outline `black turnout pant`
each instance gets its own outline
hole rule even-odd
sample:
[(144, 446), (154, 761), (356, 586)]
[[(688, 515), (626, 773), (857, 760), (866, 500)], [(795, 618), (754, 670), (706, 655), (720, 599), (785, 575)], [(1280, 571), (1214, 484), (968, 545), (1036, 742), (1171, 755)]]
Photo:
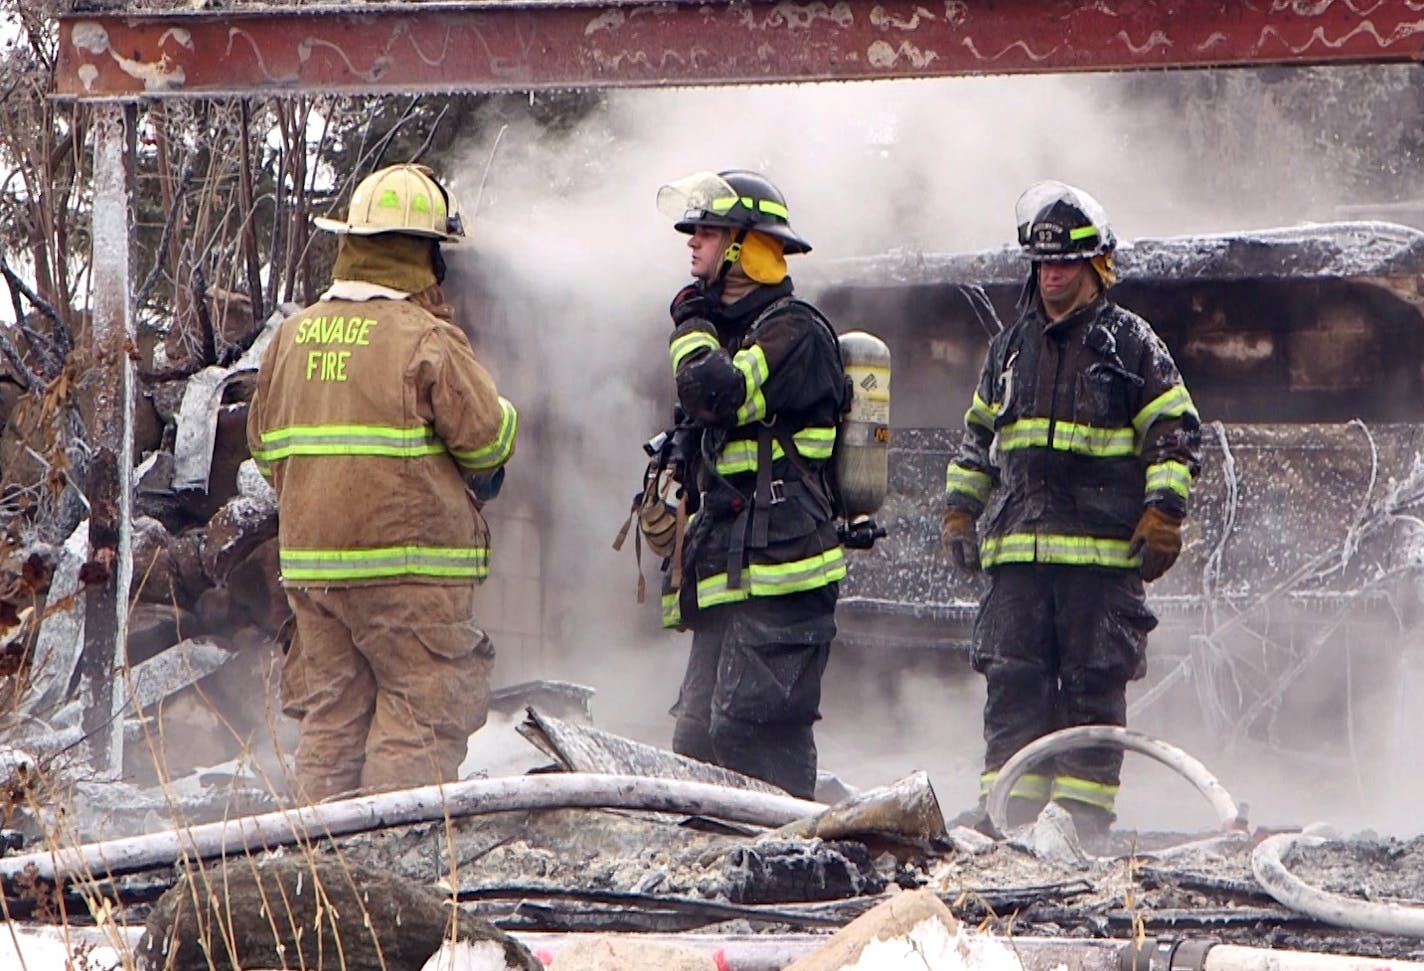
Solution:
[[(1147, 637), (1158, 621), (1147, 606), (1142, 579), (1133, 570), (1050, 564), (1009, 564), (992, 569), (992, 584), (981, 605), (975, 627), (972, 652), (973, 666), (986, 677), (987, 695), (982, 726), (986, 743), (985, 772), (989, 778), (1021, 747), (1059, 728), (1088, 724), (1126, 725), (1126, 685), (1144, 674)], [(1043, 784), (1042, 798), (1065, 798), (1112, 810), (1124, 754), (1116, 748), (1089, 748), (1063, 754), (1030, 770)]]
[(817, 755), (812, 726), (820, 716), (821, 683), (834, 633), (835, 585), (816, 590), (722, 605), (699, 611), (692, 624), (693, 638), (689, 660), (677, 703), (670, 711), (677, 719), (672, 742), (675, 752), (767, 781), (798, 797), (811, 798), (815, 792)]

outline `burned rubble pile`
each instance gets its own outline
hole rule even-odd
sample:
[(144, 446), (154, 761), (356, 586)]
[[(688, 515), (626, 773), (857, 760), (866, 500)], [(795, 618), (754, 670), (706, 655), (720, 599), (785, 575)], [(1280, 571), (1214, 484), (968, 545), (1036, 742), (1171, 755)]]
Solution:
[[(195, 828), (172, 836), (183, 852), (138, 853), (144, 841), (164, 842), (165, 833), (116, 842), (70, 857), (39, 854), (32, 862), (73, 868), (58, 883), (21, 857), (0, 858), (8, 912), (14, 917), (87, 926), (106, 913), (147, 932), (140, 956), (167, 940), (191, 962), (172, 967), (208, 967), (184, 900), (210, 893), (246, 949), (307, 947), (300, 937), (287, 941), (264, 907), (242, 905), (243, 892), (257, 901), (262, 880), (281, 881), (298, 895), (314, 882), (336, 884), (332, 897), (408, 902), (361, 911), (338, 907), (350, 967), (361, 967), (355, 936), (401, 933), (401, 946), (374, 946), (390, 967), (422, 965), (418, 915), (454, 898), (462, 927), (499, 943), (562, 934), (661, 934), (685, 940), (819, 938), (907, 893), (930, 894), (966, 925), (1002, 938), (1095, 942), (1188, 938), (1247, 946), (1399, 960), (1424, 959), (1417, 924), (1424, 895), (1424, 837), (1385, 840), (1367, 832), (1344, 838), (1322, 830), (1288, 834), (1232, 829), (1186, 834), (1115, 830), (1105, 837), (1079, 839), (1067, 815), (1046, 810), (1036, 822), (995, 839), (960, 826), (947, 829), (924, 773), (826, 805), (793, 800), (721, 770), (529, 709), (519, 732), (554, 761), (522, 776), (475, 778), (452, 785), (414, 817), (403, 807), (428, 795), (415, 790), (338, 799), (284, 818), (270, 813), (265, 838), (234, 840), (244, 821), (231, 818), (217, 841)], [(1281, 895), (1262, 869), (1263, 849), (1287, 836), (1293, 843), (1275, 853), (1297, 881), (1332, 899), (1322, 911), (1303, 895)], [(1364, 921), (1340, 919), (1354, 906), (1383, 912)], [(607, 804), (576, 796), (602, 788), (616, 797)], [(518, 948), (510, 967), (539, 967)], [(341, 821), (360, 808), (354, 829)], [(716, 793), (743, 799), (721, 804)]]
[[(206, 341), (196, 323), (161, 334), (142, 334), (131, 352), (137, 361), (138, 382), (134, 394), (133, 552), (127, 651), (129, 670), (124, 777), (142, 785), (231, 759), (271, 715), (253, 690), (270, 683), (276, 639), (290, 612), (277, 580), (276, 506), (272, 492), (249, 461), (244, 435), (246, 410), (267, 325), (254, 319), (246, 296), (218, 291), (208, 296)], [(114, 566), (88, 549), (86, 508), (78, 490), (86, 472), (81, 418), (90, 406), (82, 363), (46, 386), (14, 376), (25, 358), (0, 362), (4, 429), (0, 452), (9, 541), (1, 565), (6, 669), (13, 689), (4, 740), (41, 761), (78, 740), (79, 709), (73, 685), (82, 638), (83, 587)], [(155, 758), (145, 737), (164, 739), (162, 758)]]
[[(843, 925), (897, 892), (920, 887), (934, 891), (963, 922), (1004, 935), (1128, 940), (1141, 932), (1151, 937), (1203, 937), (1240, 945), (1415, 960), (1424, 959), (1424, 944), (1415, 938), (1341, 928), (1299, 913), (1273, 899), (1252, 874), (1250, 835), (1203, 835), (1196, 845), (1147, 849), (1144, 844), (1168, 842), (1165, 834), (1121, 834), (1107, 854), (1068, 860), (1036, 851), (1027, 831), (995, 842), (958, 828), (935, 851), (913, 850), (867, 833), (841, 840), (783, 840), (773, 836), (690, 831), (677, 820), (636, 814), (557, 812), (545, 814), (514, 814), (463, 819), (441, 834), (428, 827), (369, 834), (344, 843), (339, 852), (355, 863), (430, 881), (453, 847), (459, 895), (467, 910), (510, 931), (607, 931), (735, 933), (815, 932)], [(1424, 902), (1424, 839), (1380, 839), (1364, 834), (1301, 847), (1289, 858), (1293, 873), (1314, 886), (1364, 901)]]

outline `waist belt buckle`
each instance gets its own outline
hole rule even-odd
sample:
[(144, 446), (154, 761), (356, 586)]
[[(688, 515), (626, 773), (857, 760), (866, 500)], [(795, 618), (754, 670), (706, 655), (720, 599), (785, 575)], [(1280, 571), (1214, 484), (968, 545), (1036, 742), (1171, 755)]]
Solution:
[(770, 505), (776, 505), (783, 503), (786, 499), (783, 479), (775, 479), (770, 482)]

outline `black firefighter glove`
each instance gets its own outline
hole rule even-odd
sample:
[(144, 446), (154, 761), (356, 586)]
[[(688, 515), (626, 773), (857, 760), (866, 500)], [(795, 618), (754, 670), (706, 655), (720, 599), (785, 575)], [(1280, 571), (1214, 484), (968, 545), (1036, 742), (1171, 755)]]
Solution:
[(959, 569), (968, 572), (978, 572), (981, 566), (974, 518), (967, 512), (951, 507), (945, 511), (941, 535), (942, 546), (948, 552)]
[(675, 326), (680, 326), (686, 322), (695, 318), (710, 319), (712, 306), (706, 295), (698, 284), (689, 284), (677, 292), (670, 305), (669, 311)]
[(1177, 559), (1181, 549), (1181, 519), (1154, 505), (1148, 505), (1142, 515), (1130, 540), (1129, 555), (1133, 557), (1141, 556), (1140, 573), (1145, 581), (1152, 582), (1164, 575)]
[(481, 504), (492, 500), (498, 496), (502, 488), (505, 476), (505, 468), (502, 466), (489, 473), (473, 473), (467, 476), (466, 483), (467, 487), (476, 500)]

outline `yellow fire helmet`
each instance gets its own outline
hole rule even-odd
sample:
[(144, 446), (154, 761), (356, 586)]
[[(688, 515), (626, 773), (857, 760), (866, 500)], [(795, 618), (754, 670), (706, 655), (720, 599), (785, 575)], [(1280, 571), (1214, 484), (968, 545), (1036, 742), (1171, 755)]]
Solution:
[(465, 235), (454, 196), (435, 180), (431, 169), (420, 164), (403, 163), (382, 168), (363, 179), (353, 192), (346, 221), (317, 216), (314, 221), (318, 228), (335, 233), (367, 236), (385, 233), (399, 233), (436, 239), (446, 243), (456, 243)]

